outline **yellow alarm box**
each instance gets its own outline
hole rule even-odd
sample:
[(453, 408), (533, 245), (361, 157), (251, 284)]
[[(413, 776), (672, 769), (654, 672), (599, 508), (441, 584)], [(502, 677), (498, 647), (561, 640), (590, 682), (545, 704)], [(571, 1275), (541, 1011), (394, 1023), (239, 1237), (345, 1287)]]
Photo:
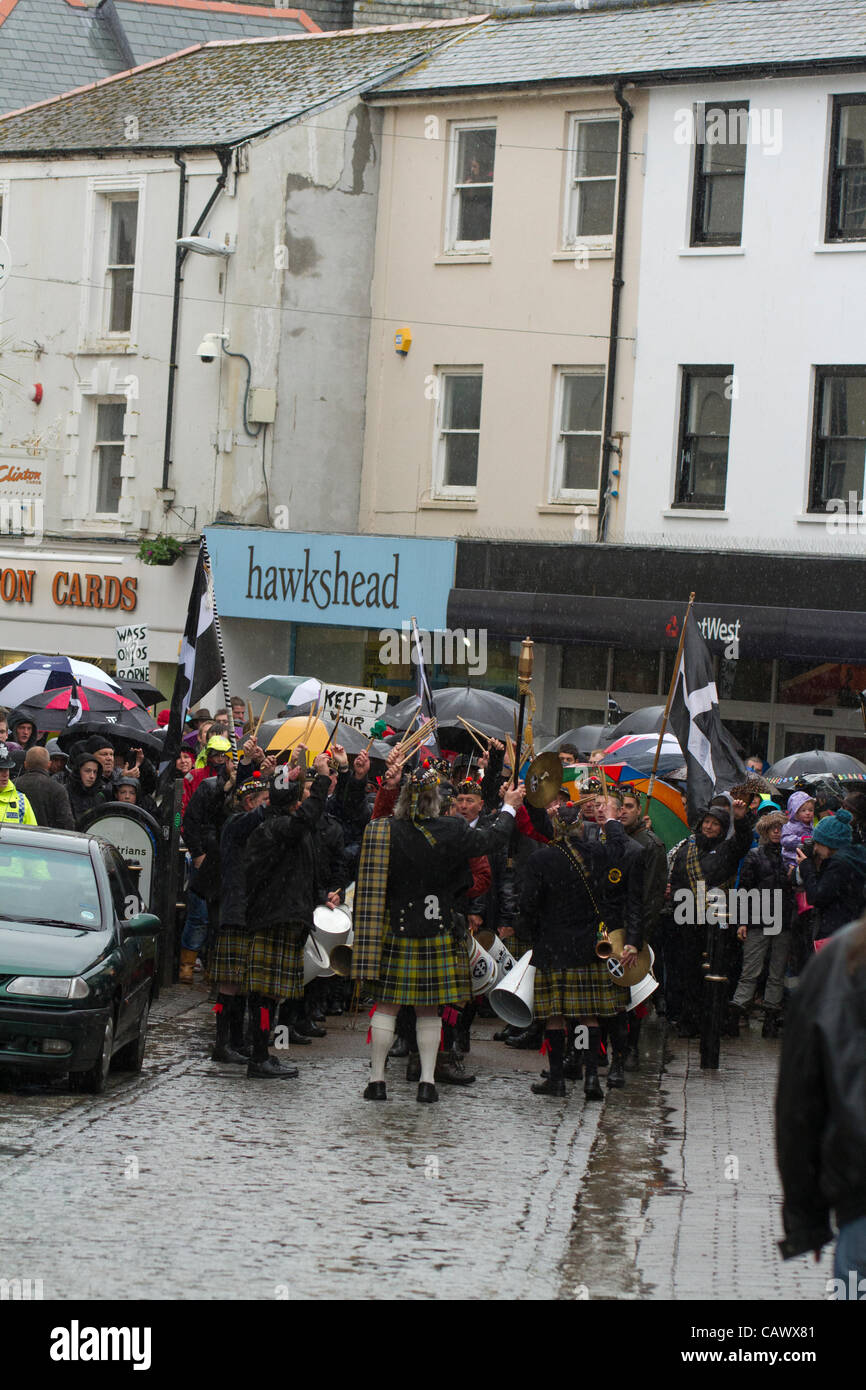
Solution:
[(404, 356), (408, 354), (412, 343), (412, 337), (411, 330), (407, 327), (401, 327), (395, 334), (394, 342), (397, 353)]

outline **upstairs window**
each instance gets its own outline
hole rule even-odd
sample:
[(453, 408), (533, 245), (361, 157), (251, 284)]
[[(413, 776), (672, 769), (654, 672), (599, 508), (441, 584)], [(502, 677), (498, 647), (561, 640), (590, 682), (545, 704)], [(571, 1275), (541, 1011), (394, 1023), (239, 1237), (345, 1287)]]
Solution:
[(450, 193), (446, 248), (450, 251), (488, 251), (490, 245), (496, 136), (496, 126), (466, 126), (452, 127)]
[(815, 415), (813, 433), (813, 453), (810, 486), (810, 511), (827, 512), (829, 502), (838, 501), (847, 509), (854, 493), (859, 510), (864, 494), (864, 460), (866, 456), (866, 367), (816, 368)]
[(125, 447), (124, 424), (126, 401), (99, 403), (96, 408), (96, 437), (94, 443), (94, 464), (96, 487), (94, 509), (97, 514), (115, 514), (119, 511), (122, 488), (122, 476), (121, 465)]
[(105, 269), (105, 331), (109, 334), (128, 335), (131, 330), (138, 214), (138, 198), (128, 196), (107, 199), (107, 257)]
[(440, 373), (439, 380), (440, 387), (436, 453), (436, 491), (441, 495), (473, 495), (477, 485), (482, 385), (482, 372), (477, 369), (456, 370), (448, 369)]
[(826, 241), (866, 240), (866, 95), (834, 98), (828, 190)]
[(717, 367), (683, 367), (679, 459), (674, 506), (724, 510), (731, 415), (731, 384), (733, 380), (733, 366)]
[(697, 106), (695, 114), (695, 169), (691, 245), (696, 246), (736, 246), (741, 245), (747, 146), (749, 130), (749, 105), (741, 102)]
[(572, 118), (569, 145), (569, 181), (564, 245), (568, 248), (587, 243), (611, 243), (614, 227), (620, 122), (615, 118), (588, 118), (577, 116)]
[(555, 443), (553, 500), (598, 502), (598, 495), (602, 438), (605, 376), (602, 369), (580, 371), (562, 371), (559, 375), (558, 408), (558, 425)]

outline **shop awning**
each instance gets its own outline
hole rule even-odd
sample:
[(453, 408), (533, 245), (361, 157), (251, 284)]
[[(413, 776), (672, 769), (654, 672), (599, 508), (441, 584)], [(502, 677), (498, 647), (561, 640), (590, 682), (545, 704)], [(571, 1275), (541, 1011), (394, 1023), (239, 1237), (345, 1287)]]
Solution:
[[(448, 628), (486, 628), (490, 635), (517, 641), (528, 635), (541, 643), (589, 643), (645, 650), (675, 648), (686, 605), (685, 600), (627, 599), (610, 596), (469, 589), (452, 589), (448, 598)], [(866, 662), (866, 613), (837, 610), (695, 603), (693, 618), (700, 624), (711, 651), (723, 654), (736, 641), (739, 650), (727, 652), (740, 658)]]

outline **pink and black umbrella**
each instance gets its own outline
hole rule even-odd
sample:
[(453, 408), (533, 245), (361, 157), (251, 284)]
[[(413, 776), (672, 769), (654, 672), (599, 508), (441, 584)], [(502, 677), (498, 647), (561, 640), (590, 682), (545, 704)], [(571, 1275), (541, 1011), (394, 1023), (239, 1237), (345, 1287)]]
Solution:
[(161, 747), (161, 741), (153, 736), (153, 717), (137, 701), (118, 692), (79, 685), (73, 685), (59, 690), (48, 690), (28, 700), (19, 708), (23, 716), (31, 718), (39, 732), (65, 733), (64, 743), (68, 743), (71, 736), (83, 737), (97, 733), (113, 739), (131, 740), (139, 746)]

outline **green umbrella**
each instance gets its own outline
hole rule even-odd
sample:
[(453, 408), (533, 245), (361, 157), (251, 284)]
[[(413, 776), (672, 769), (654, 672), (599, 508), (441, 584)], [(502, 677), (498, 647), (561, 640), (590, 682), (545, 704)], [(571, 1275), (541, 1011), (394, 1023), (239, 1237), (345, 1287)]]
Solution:
[(271, 674), (261, 678), (249, 686), (250, 690), (288, 702), (295, 690), (306, 681), (318, 679), (309, 677), (292, 675)]

